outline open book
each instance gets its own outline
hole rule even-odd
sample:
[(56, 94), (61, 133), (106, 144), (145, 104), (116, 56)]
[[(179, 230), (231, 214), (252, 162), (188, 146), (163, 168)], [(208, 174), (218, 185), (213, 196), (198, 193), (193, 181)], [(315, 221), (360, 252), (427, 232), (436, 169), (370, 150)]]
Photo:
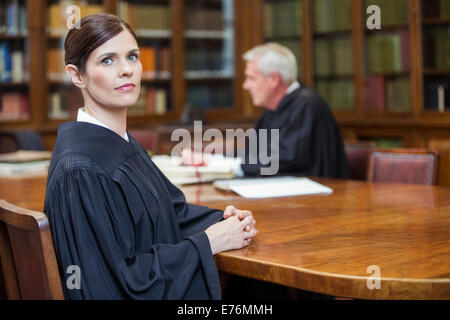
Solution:
[(50, 162), (51, 156), (51, 152), (47, 151), (34, 151), (20, 150), (12, 153), (0, 154), (0, 176), (5, 177), (15, 178), (19, 178), (28, 176), (45, 175), (47, 174)]
[(216, 157), (212, 156), (205, 156), (206, 161), (204, 166), (197, 166), (183, 165), (180, 157), (173, 157), (166, 155), (157, 155), (152, 156), (152, 160), (155, 164), (173, 184), (179, 185), (214, 181), (218, 179), (231, 179), (236, 176), (231, 168), (230, 162), (231, 160), (221, 156)]
[(245, 179), (219, 180), (214, 182), (214, 186), (219, 189), (233, 191), (245, 198), (262, 198), (277, 197), (303, 195), (322, 194), (329, 194), (334, 191), (330, 188), (307, 178), (286, 176), (282, 177), (256, 178)]

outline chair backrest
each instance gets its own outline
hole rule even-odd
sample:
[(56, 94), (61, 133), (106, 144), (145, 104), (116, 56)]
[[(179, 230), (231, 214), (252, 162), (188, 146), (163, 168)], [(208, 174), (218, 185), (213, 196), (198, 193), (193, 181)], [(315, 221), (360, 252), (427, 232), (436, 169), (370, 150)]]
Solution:
[(350, 179), (361, 180), (367, 180), (367, 172), (370, 154), (375, 147), (375, 143), (372, 141), (357, 141), (355, 142), (346, 142), (344, 146), (350, 172)]
[(128, 130), (128, 133), (140, 143), (145, 149), (150, 151), (154, 154), (158, 153), (159, 139), (159, 134), (157, 131), (149, 129), (131, 129), (133, 130)]
[(17, 207), (9, 203), (4, 200), (0, 200), (0, 259), (5, 291), (7, 299), (37, 299), (41, 300), (56, 299), (64, 299), (51, 233), (47, 216), (43, 213), (29, 210)]
[(38, 133), (30, 130), (21, 130), (17, 131), (4, 132), (0, 133), (0, 153), (13, 152), (19, 150), (31, 150), (42, 151), (45, 149), (40, 136)]
[(437, 174), (439, 154), (436, 150), (416, 149), (405, 149), (376, 149), (371, 153), (370, 158), (367, 180), (373, 182), (391, 182), (430, 185), (437, 185)]

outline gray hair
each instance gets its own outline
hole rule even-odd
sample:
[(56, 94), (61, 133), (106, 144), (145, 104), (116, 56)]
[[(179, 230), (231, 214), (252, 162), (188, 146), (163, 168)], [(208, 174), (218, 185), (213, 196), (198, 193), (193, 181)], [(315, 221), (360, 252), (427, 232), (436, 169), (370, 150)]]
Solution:
[(276, 43), (268, 43), (254, 47), (246, 52), (243, 56), (244, 61), (253, 61), (259, 58), (258, 66), (259, 70), (266, 76), (273, 72), (279, 73), (281, 78), (284, 83), (289, 83), (297, 79), (297, 62), (295, 57), (291, 50), (286, 47)]

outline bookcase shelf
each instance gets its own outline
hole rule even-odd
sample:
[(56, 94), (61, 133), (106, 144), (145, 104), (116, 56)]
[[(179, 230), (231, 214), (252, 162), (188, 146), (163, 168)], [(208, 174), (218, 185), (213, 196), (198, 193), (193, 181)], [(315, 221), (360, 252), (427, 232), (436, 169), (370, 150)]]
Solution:
[(137, 29), (135, 32), (136, 36), (140, 39), (167, 39), (167, 40), (171, 39), (172, 35), (172, 34), (171, 30), (166, 30), (146, 29)]
[(450, 69), (445, 70), (433, 69), (426, 69), (423, 71), (424, 75), (446, 75), (450, 76)]
[(422, 110), (426, 113), (430, 114), (437, 113), (441, 114), (450, 113), (450, 34), (449, 30), (450, 24), (450, 2), (441, 0), (433, 0), (425, 1), (421, 0), (421, 4), (423, 9), (423, 14), (421, 18), (422, 32), (422, 46), (423, 66), (421, 83), (423, 86), (422, 92), (423, 92)]
[(27, 87), (29, 86), (29, 82), (0, 82), (0, 87), (7, 88), (16, 88)]
[(0, 41), (9, 40), (13, 40), (22, 41), (26, 40), (27, 36), (28, 35), (14, 35), (0, 34)]
[(372, 34), (382, 32), (395, 32), (406, 29), (409, 29), (409, 24), (393, 24), (389, 25), (382, 25), (382, 28), (380, 29), (369, 29), (365, 28), (365, 33), (370, 34)]
[(264, 38), (265, 42), (269, 42), (286, 41), (296, 41), (296, 42), (300, 40), (300, 42), (302, 37), (298, 35), (283, 35), (281, 36), (265, 36)]
[(314, 32), (313, 35), (314, 37), (321, 38), (329, 37), (346, 36), (351, 36), (351, 31), (349, 30), (341, 30), (339, 31), (330, 31)]
[(443, 19), (441, 18), (426, 18), (421, 22), (425, 25), (435, 25), (450, 24), (450, 18)]

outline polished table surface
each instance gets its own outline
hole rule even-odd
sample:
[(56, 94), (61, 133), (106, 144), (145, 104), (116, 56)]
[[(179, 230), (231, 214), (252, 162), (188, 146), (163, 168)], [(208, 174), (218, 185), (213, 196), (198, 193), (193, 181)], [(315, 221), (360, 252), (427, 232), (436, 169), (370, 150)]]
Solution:
[[(331, 295), (369, 299), (450, 299), (450, 188), (393, 184), (372, 184), (364, 182), (347, 180), (312, 179), (332, 188), (334, 192), (329, 195), (317, 195), (261, 199), (245, 199), (233, 193), (216, 190), (211, 184), (190, 185), (181, 188), (190, 202), (222, 209), (230, 203), (239, 208), (253, 210), (259, 232), (250, 246), (216, 255), (218, 270), (258, 279)], [(45, 177), (24, 179), (0, 179), (0, 197), (16, 205), (38, 211), (42, 210), (45, 192)]]

